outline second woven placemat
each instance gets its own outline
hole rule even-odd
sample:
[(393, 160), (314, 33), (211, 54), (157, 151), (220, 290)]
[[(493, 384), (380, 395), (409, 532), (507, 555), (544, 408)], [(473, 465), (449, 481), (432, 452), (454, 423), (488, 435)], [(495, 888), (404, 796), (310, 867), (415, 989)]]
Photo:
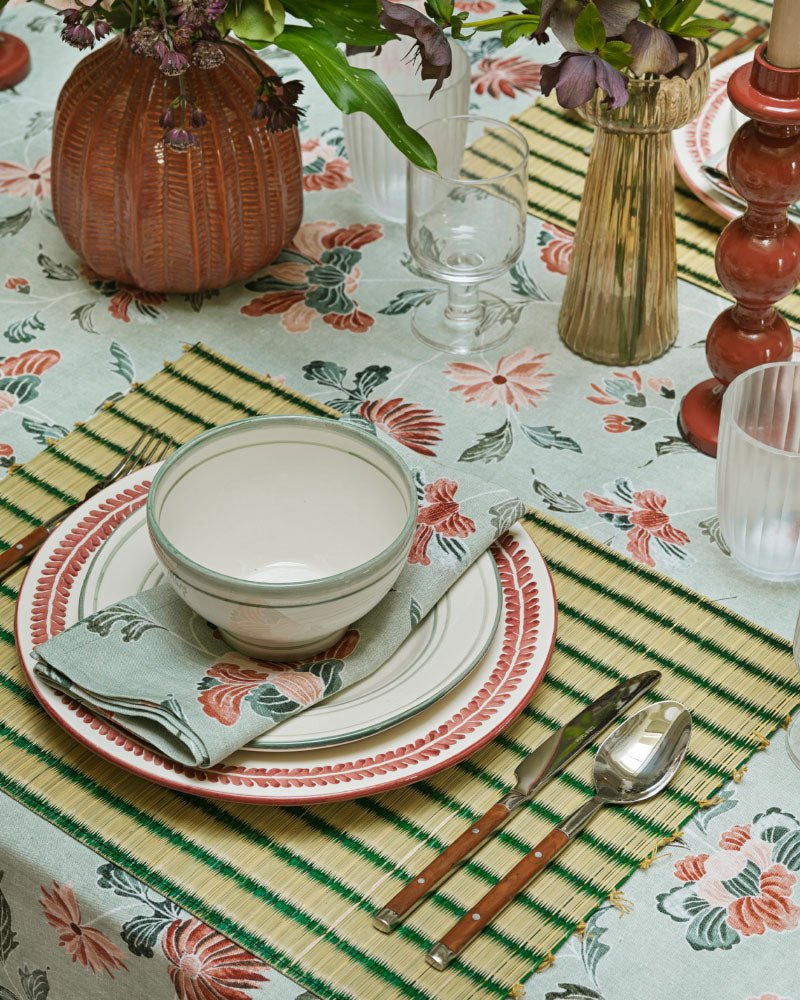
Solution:
[[(524, 522), (550, 565), (559, 602), (559, 635), (550, 668), (532, 703), (511, 727), (468, 761), (412, 786), (369, 799), (294, 809), (257, 807), (189, 797), (126, 774), (77, 744), (46, 715), (27, 688), (12, 641), (14, 603), (19, 577), (0, 587), (0, 789), (326, 999), (476, 1000), (505, 997), (513, 984), (529, 974), (647, 858), (760, 747), (800, 698), (800, 692), (789, 643), (548, 517), (531, 512)], [(667, 793), (634, 809), (606, 811), (443, 975), (424, 963), (425, 950), (548, 830), (590, 795), (591, 753), (584, 753), (389, 939), (371, 928), (370, 913), (508, 788), (514, 768), (528, 751), (619, 679), (657, 666), (664, 678), (652, 698), (677, 698), (692, 710), (695, 726), (687, 762)], [(181, 442), (207, 427), (257, 413), (330, 411), (198, 345), (146, 383), (7, 477), (0, 488), (0, 537), (4, 546), (86, 489), (138, 435), (142, 426), (157, 426)]]

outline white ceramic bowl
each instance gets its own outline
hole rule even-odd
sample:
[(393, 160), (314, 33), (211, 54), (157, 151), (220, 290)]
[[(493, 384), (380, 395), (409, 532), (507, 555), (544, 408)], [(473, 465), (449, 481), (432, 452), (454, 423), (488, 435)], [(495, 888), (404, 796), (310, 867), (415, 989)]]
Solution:
[(257, 658), (275, 660), (299, 659), (330, 647), (347, 627), (375, 606), (390, 589), (405, 564), (413, 538), (417, 506), (416, 491), (410, 472), (396, 453), (369, 434), (327, 418), (304, 417), (256, 417), (215, 428), (196, 437), (174, 453), (157, 472), (148, 497), (147, 518), (152, 543), (173, 587), (192, 609), (217, 626), (235, 649)]

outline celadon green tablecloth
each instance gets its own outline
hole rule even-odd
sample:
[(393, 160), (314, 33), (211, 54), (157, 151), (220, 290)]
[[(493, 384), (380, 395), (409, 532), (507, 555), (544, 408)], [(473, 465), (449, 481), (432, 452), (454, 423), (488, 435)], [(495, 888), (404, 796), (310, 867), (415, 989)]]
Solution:
[[(408, 309), (427, 282), (411, 266), (402, 228), (381, 221), (364, 205), (351, 182), (339, 116), (290, 57), (275, 64), (281, 74), (307, 79), (303, 128), (306, 210), (291, 271), (272, 270), (299, 288), (276, 294), (269, 285), (237, 286), (202, 300), (153, 296), (102, 281), (82, 267), (53, 224), (49, 199), (51, 122), (58, 89), (80, 55), (59, 42), (57, 17), (39, 6), (8, 9), (0, 26), (21, 35), (32, 49), (33, 73), (13, 92), (0, 92), (0, 460), (1, 464), (26, 461), (44, 445), (180, 353), (182, 344), (200, 340), (327, 403), (335, 401), (396, 439), (445, 462), (462, 463), (640, 562), (661, 569), (767, 627), (789, 636), (800, 604), (800, 587), (758, 583), (736, 567), (719, 536), (714, 509), (714, 462), (685, 447), (675, 430), (678, 400), (706, 371), (702, 339), (722, 300), (681, 284), (681, 335), (670, 354), (640, 369), (604, 369), (571, 356), (557, 338), (556, 320), (572, 239), (551, 225), (530, 221), (525, 255), (496, 291), (526, 305), (512, 341), (487, 356), (461, 361), (429, 351), (410, 335)], [(787, 760), (782, 732), (723, 793), (719, 803), (699, 813), (676, 841), (625, 885), (623, 898), (608, 903), (557, 954), (555, 964), (528, 980), (525, 997), (549, 1000), (800, 1000), (800, 885), (772, 856), (770, 830), (800, 825), (800, 775)], [(310, 995), (133, 879), (117, 882), (102, 859), (0, 794), (0, 998), (76, 1000), (122, 997), (133, 1000), (278, 1000)], [(534, 100), (539, 64), (556, 53), (519, 44), (508, 52), (478, 38), (470, 42), (473, 107), (504, 120)], [(327, 237), (353, 249), (338, 289), (353, 305), (336, 326), (304, 302), (300, 287), (310, 281)], [(737, 940), (730, 946), (691, 930), (687, 917), (696, 898), (723, 906)], [(152, 947), (137, 947), (133, 928), (167, 914), (173, 921)], [(488, 0), (463, 0), (458, 7), (483, 13), (500, 6)], [(744, 871), (748, 886), (730, 888)]]

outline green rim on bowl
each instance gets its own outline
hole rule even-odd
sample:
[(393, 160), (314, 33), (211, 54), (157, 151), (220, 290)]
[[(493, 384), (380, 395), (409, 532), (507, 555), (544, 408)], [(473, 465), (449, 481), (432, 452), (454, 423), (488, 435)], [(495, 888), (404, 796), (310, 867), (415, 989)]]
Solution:
[[(355, 582), (370, 573), (373, 568), (398, 553), (409, 543), (416, 524), (417, 512), (416, 489), (409, 468), (394, 450), (367, 432), (331, 418), (307, 416), (260, 416), (247, 418), (207, 430), (180, 447), (164, 462), (155, 475), (147, 499), (147, 526), (157, 544), (177, 562), (223, 584), (233, 584), (254, 594), (270, 595), (279, 593), (285, 597), (295, 593), (305, 593), (348, 580)], [(407, 488), (410, 501), (409, 512), (404, 525), (397, 537), (389, 545), (366, 561), (343, 571), (315, 579), (295, 582), (268, 582), (244, 580), (217, 571), (192, 559), (180, 551), (167, 539), (158, 522), (155, 507), (159, 487), (166, 475), (192, 451), (214, 438), (236, 433), (243, 428), (267, 423), (271, 426), (306, 426), (325, 429), (361, 442), (383, 455), (400, 474)]]

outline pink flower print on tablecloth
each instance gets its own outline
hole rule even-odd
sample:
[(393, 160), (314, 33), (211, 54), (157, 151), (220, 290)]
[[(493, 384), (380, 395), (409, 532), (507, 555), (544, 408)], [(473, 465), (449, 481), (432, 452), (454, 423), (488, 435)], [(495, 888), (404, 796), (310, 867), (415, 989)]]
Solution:
[(478, 97), (486, 93), (497, 100), (503, 96), (513, 98), (520, 93), (532, 93), (540, 88), (541, 64), (516, 56), (503, 58), (495, 58), (487, 57), (480, 60), (470, 80)]
[(606, 489), (610, 495), (601, 495), (586, 491), (584, 497), (587, 506), (627, 534), (627, 551), (638, 561), (653, 568), (656, 564), (652, 549), (654, 543), (665, 555), (675, 558), (685, 558), (685, 553), (680, 549), (691, 541), (686, 533), (672, 525), (669, 516), (665, 511), (667, 497), (650, 489), (634, 491), (629, 480), (621, 479)]
[(169, 973), (177, 1000), (250, 1000), (251, 992), (269, 979), (265, 974), (269, 967), (259, 959), (196, 918), (192, 917), (172, 922), (163, 934), (162, 948), (169, 965)]
[(550, 272), (566, 275), (572, 258), (574, 247), (574, 235), (567, 231), (548, 222), (542, 222), (538, 240), (540, 248), (540, 258)]
[(625, 415), (617, 414), (608, 414), (603, 417), (604, 429), (611, 433), (623, 433), (633, 430), (638, 430), (645, 426), (645, 422), (636, 418)]
[(303, 182), (304, 190), (310, 192), (341, 189), (352, 183), (348, 161), (340, 155), (334, 146), (321, 137), (308, 139), (301, 144), (302, 160), (304, 169)]
[(687, 856), (675, 863), (674, 873), (681, 885), (657, 897), (659, 910), (679, 922), (687, 923), (686, 937), (694, 950), (730, 949), (747, 937), (795, 930), (800, 924), (800, 909), (795, 900), (800, 864), (800, 822), (791, 814), (773, 808), (755, 817), (753, 823), (732, 827), (720, 836), (718, 851)]
[(54, 880), (49, 889), (42, 888), (40, 902), (46, 922), (58, 932), (58, 943), (72, 959), (94, 974), (105, 973), (114, 979), (114, 971), (127, 969), (122, 951), (104, 934), (96, 928), (82, 924), (81, 910), (71, 885), (60, 885)]
[(365, 333), (374, 323), (373, 317), (361, 311), (353, 296), (358, 286), (361, 272), (357, 265), (362, 259), (362, 248), (383, 236), (382, 227), (376, 223), (339, 227), (333, 222), (317, 221), (301, 226), (294, 240), (264, 274), (244, 285), (248, 290), (265, 293), (241, 307), (242, 314), (255, 318), (271, 315), (281, 315), (282, 328), (291, 333), (306, 333), (318, 316), (331, 328), (357, 333)]
[(357, 412), (359, 416), (371, 422), (374, 426), (400, 443), (419, 454), (433, 457), (436, 453), (432, 448), (442, 440), (441, 430), (444, 426), (443, 422), (429, 409), (418, 404), (407, 402), (398, 397), (388, 400), (378, 399), (365, 401)]
[(58, 363), (61, 359), (60, 351), (53, 349), (42, 350), (30, 349), (17, 356), (7, 357), (0, 361), (0, 373), (4, 376), (15, 376), (27, 374), (40, 375)]
[(455, 545), (446, 547), (459, 558), (465, 558), (466, 552), (457, 540), (465, 539), (476, 531), (475, 521), (460, 513), (460, 504), (455, 498), (459, 485), (451, 480), (441, 478), (431, 483), (425, 484), (423, 490), (424, 503), (419, 506), (414, 538), (408, 560), (410, 563), (428, 566), (431, 560), (428, 551), (429, 544), (435, 536), (456, 541)]
[(444, 373), (447, 378), (456, 383), (449, 391), (462, 393), (466, 402), (491, 407), (504, 405), (516, 410), (538, 404), (542, 397), (550, 391), (549, 379), (554, 378), (553, 374), (543, 370), (549, 354), (536, 354), (532, 348), (527, 347), (514, 354), (501, 357), (493, 370), (473, 363), (455, 362), (448, 366)]
[(51, 154), (47, 154), (30, 166), (23, 164), (5, 161), (0, 161), (0, 193), (21, 198), (33, 198), (39, 200), (49, 196), (51, 179)]
[(485, 15), (492, 12), (495, 8), (495, 4), (490, 0), (455, 0), (455, 9), (459, 11), (465, 11), (474, 15)]

